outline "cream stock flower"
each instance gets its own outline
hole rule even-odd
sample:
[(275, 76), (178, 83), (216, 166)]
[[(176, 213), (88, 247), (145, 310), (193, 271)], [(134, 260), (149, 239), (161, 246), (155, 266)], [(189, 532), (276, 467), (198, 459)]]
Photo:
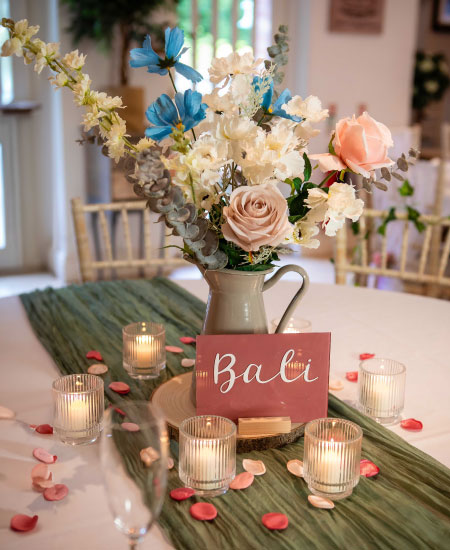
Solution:
[(53, 78), (50, 77), (49, 79), (53, 85), (57, 88), (61, 88), (65, 86), (66, 86), (69, 81), (69, 80), (68, 76), (63, 72), (59, 72), (61, 73), (57, 73), (55, 77)]
[(88, 74), (81, 74), (79, 81), (75, 84), (73, 88), (74, 100), (78, 105), (83, 105), (87, 103), (88, 98), (90, 94), (90, 90), (91, 80)]
[(79, 70), (83, 67), (85, 63), (86, 55), (79, 53), (78, 49), (66, 54), (62, 59), (63, 63), (64, 63), (71, 69), (75, 70)]
[(223, 208), (223, 214), (226, 219), (226, 223), (222, 225), (222, 231), (226, 240), (233, 242), (247, 252), (256, 251), (263, 245), (276, 246), (283, 242), (288, 235), (292, 233), (292, 226), (288, 220), (286, 200), (276, 186), (270, 183), (256, 187), (242, 186), (237, 188), (231, 193), (229, 206)]
[(207, 104), (210, 110), (219, 112), (232, 111), (238, 111), (238, 106), (232, 101), (229, 93), (224, 93), (220, 94), (221, 90), (220, 88), (216, 88), (209, 94), (207, 94), (202, 97), (202, 101)]
[(12, 37), (4, 42), (2, 46), (1, 55), (3, 57), (7, 57), (15, 54), (15, 55), (19, 57), (23, 55), (22, 49), (23, 45), (21, 40), (17, 37)]
[(320, 245), (320, 240), (312, 238), (319, 234), (319, 229), (315, 223), (310, 221), (307, 216), (306, 216), (295, 223), (292, 239), (294, 243), (299, 244), (307, 248), (317, 249)]
[(118, 162), (125, 152), (125, 144), (123, 140), (124, 137), (127, 136), (126, 131), (126, 122), (117, 115), (114, 115), (115, 120), (110, 129), (106, 133), (107, 139), (105, 143), (108, 149), (108, 155), (112, 158), (117, 162)]
[(14, 34), (23, 42), (27, 41), (34, 35), (39, 31), (40, 27), (38, 26), (29, 26), (28, 20), (24, 19), (15, 23), (14, 28)]
[(292, 98), (288, 103), (283, 105), (282, 108), (290, 115), (300, 116), (311, 123), (318, 123), (328, 117), (328, 109), (322, 109), (321, 101), (315, 96), (309, 96), (304, 100), (298, 95)]
[(43, 68), (50, 62), (54, 60), (59, 54), (59, 43), (47, 43), (40, 41), (39, 50), (36, 54), (34, 70), (39, 74), (40, 74)]
[(230, 91), (233, 102), (239, 104), (245, 102), (249, 96), (253, 88), (252, 83), (252, 76), (245, 74), (237, 74), (232, 80), (230, 88)]
[(156, 142), (153, 139), (149, 138), (141, 138), (137, 144), (135, 145), (137, 152), (141, 152), (149, 148), (154, 146)]
[(252, 54), (248, 52), (241, 54), (232, 51), (227, 57), (215, 58), (212, 61), (209, 69), (210, 81), (216, 84), (226, 79), (227, 83), (230, 75), (245, 74), (254, 74), (258, 66), (262, 63), (263, 59), (254, 59)]
[(108, 96), (105, 92), (99, 92), (93, 91), (95, 92), (91, 92), (90, 97), (91, 101), (95, 101), (99, 109), (112, 110), (117, 108), (121, 108), (123, 107), (121, 98), (117, 96), (115, 97)]

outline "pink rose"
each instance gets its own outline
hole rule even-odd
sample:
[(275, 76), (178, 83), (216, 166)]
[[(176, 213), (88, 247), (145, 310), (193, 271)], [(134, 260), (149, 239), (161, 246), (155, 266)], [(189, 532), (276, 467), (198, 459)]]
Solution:
[(375, 169), (392, 165), (393, 161), (387, 157), (387, 149), (393, 146), (392, 136), (389, 129), (383, 124), (375, 120), (365, 112), (361, 116), (342, 119), (337, 123), (333, 143), (334, 149), (337, 156), (329, 154), (310, 155), (311, 159), (318, 161), (320, 169), (324, 172), (349, 168), (354, 172), (368, 178)]
[(222, 231), (226, 240), (233, 242), (247, 252), (256, 251), (263, 245), (276, 246), (282, 242), (288, 234), (294, 230), (288, 220), (287, 205), (286, 200), (278, 189), (275, 184), (268, 183), (260, 185), (239, 187), (231, 193), (229, 206), (222, 209), (227, 222), (222, 226)]

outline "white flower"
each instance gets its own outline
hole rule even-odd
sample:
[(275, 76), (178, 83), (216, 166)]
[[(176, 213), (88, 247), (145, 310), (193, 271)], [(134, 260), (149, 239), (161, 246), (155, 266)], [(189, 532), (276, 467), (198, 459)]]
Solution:
[(155, 141), (153, 139), (149, 138), (141, 138), (137, 144), (135, 146), (138, 152), (141, 152), (155, 145)]
[(309, 96), (304, 100), (299, 96), (294, 96), (288, 103), (283, 105), (282, 107), (286, 112), (287, 114), (301, 117), (312, 123), (318, 123), (328, 117), (328, 109), (322, 109), (321, 101), (315, 96)]
[(57, 88), (61, 88), (67, 85), (67, 84), (69, 80), (68, 76), (63, 72), (59, 72), (53, 79), (51, 77), (49, 78), (52, 84)]
[(245, 74), (254, 74), (257, 68), (263, 60), (261, 59), (254, 60), (253, 55), (249, 52), (242, 54), (236, 52), (232, 52), (226, 57), (218, 58), (214, 58), (211, 63), (209, 70), (210, 79), (212, 83), (219, 83), (225, 79), (227, 83), (230, 75)]
[(28, 40), (39, 31), (39, 26), (28, 26), (28, 20), (24, 19), (15, 23), (14, 28), (14, 34), (19, 37), (22, 42), (26, 42)]
[(74, 95), (75, 99), (73, 100), (79, 105), (87, 104), (90, 93), (90, 88), (91, 80), (87, 74), (83, 74), (78, 82), (74, 85), (73, 90)]
[(5, 41), (2, 46), (1, 55), (3, 57), (7, 57), (15, 54), (15, 55), (19, 57), (23, 55), (22, 50), (23, 45), (21, 41), (18, 37), (14, 37)]
[(308, 215), (295, 223), (292, 240), (293, 242), (301, 245), (307, 248), (317, 249), (320, 245), (320, 240), (312, 238), (319, 234), (319, 229), (315, 223), (308, 219)]
[(66, 54), (62, 59), (63, 63), (65, 63), (70, 69), (77, 70), (81, 69), (85, 63), (86, 55), (79, 53), (78, 49)]
[(439, 83), (435, 80), (427, 80), (424, 84), (424, 86), (427, 92), (432, 94), (436, 92), (439, 88)]
[(216, 169), (223, 165), (227, 160), (228, 148), (226, 142), (214, 139), (212, 136), (207, 135), (203, 135), (193, 143), (192, 148), (188, 153), (185, 160), (189, 166), (198, 171), (209, 169)]
[(313, 128), (307, 119), (299, 123), (295, 127), (295, 133), (297, 137), (307, 142), (312, 138), (319, 134), (320, 130)]
[(253, 88), (252, 83), (252, 79), (249, 75), (243, 74), (238, 74), (232, 79), (231, 88), (231, 96), (236, 104), (244, 103), (249, 96)]
[(96, 109), (96, 104), (91, 106), (87, 106), (88, 110), (83, 117), (84, 130), (87, 131), (99, 124), (99, 120), (103, 114)]
[(209, 94), (207, 94), (202, 97), (202, 101), (208, 105), (209, 109), (207, 112), (207, 116), (210, 111), (224, 112), (227, 111), (238, 111), (238, 106), (231, 100), (229, 92), (221, 95), (220, 96), (221, 88), (216, 88)]
[(113, 97), (109, 96), (104, 92), (95, 92), (97, 91), (91, 93), (90, 97), (91, 101), (95, 101), (99, 109), (110, 110), (122, 107), (122, 100), (119, 96)]
[(230, 147), (228, 155), (239, 164), (242, 157), (242, 149), (245, 142), (255, 140), (261, 130), (254, 121), (246, 117), (231, 113), (224, 113), (218, 117), (216, 128), (212, 130), (213, 136), (219, 140), (225, 140), (229, 143)]
[(117, 162), (124, 155), (125, 151), (125, 144), (123, 139), (126, 135), (126, 124), (124, 120), (119, 117), (120, 116), (115, 115), (113, 124), (106, 134), (107, 139), (105, 144), (108, 148), (108, 155), (112, 158)]
[(36, 63), (34, 69), (38, 74), (40, 74), (45, 65), (46, 65), (53, 60), (59, 55), (59, 43), (46, 43), (39, 40), (39, 50), (35, 58)]
[(274, 173), (275, 177), (283, 181), (289, 178), (297, 176), (303, 174), (304, 168), (304, 159), (302, 158), (302, 154), (298, 151), (290, 151), (276, 160), (275, 167)]

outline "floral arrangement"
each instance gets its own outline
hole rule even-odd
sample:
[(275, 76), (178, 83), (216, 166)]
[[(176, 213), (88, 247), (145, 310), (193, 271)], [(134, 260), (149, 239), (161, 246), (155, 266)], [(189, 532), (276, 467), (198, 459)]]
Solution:
[(441, 53), (435, 54), (429, 54), (423, 51), (416, 52), (416, 59), (414, 73), (413, 107), (420, 115), (423, 119), (423, 110), (431, 103), (441, 100), (450, 83), (449, 70), (445, 55)]
[[(335, 236), (347, 218), (357, 223), (364, 205), (346, 174), (362, 175), (364, 187), (386, 189), (386, 185), (376, 179), (376, 170), (381, 168), (381, 179), (402, 178), (393, 168), (406, 171), (416, 152), (412, 151), (407, 159), (404, 154), (395, 164), (388, 156), (388, 150), (393, 144), (389, 129), (366, 114), (338, 121), (330, 140), (327, 153), (315, 155), (308, 154), (308, 143), (319, 131), (313, 126), (329, 115), (316, 96), (304, 99), (286, 89), (279, 93), (274, 86), (282, 80), (281, 66), (285, 64), (288, 49), (287, 27), (281, 26), (274, 43), (268, 50), (271, 60), (254, 59), (250, 53), (232, 53), (226, 57), (213, 59), (209, 71), (210, 81), (217, 86), (206, 96), (190, 89), (182, 93), (177, 91), (173, 76), (175, 71), (193, 83), (199, 82), (203, 76), (179, 60), (183, 53), (184, 33), (178, 27), (165, 31), (165, 54), (163, 59), (153, 49), (149, 35), (141, 47), (130, 50), (130, 66), (169, 77), (174, 90), (174, 97), (164, 94), (148, 107), (146, 114), (149, 124), (145, 137), (135, 144), (128, 140), (125, 123), (117, 111), (123, 107), (121, 99), (91, 89), (91, 79), (82, 70), (86, 57), (76, 50), (61, 57), (58, 44), (47, 44), (33, 36), (39, 31), (25, 20), (17, 22), (3, 18), (2, 25), (9, 29), (10, 37), (2, 46), (2, 55), (22, 55), (26, 64), (34, 62), (38, 74), (47, 65), (52, 72), (51, 83), (57, 88), (70, 88), (77, 104), (84, 107), (83, 123), (86, 131), (93, 129), (97, 140), (104, 145), (108, 155), (116, 161), (126, 156), (131, 160), (131, 170), (127, 175), (138, 195), (147, 198), (149, 207), (160, 214), (174, 234), (183, 237), (185, 257), (210, 269), (264, 270), (272, 266), (282, 248), (291, 242), (312, 248), (320, 246), (317, 235), (321, 226), (327, 236)], [(325, 173), (320, 182), (310, 181), (315, 168)], [(287, 192), (287, 199), (279, 189), (283, 184)]]

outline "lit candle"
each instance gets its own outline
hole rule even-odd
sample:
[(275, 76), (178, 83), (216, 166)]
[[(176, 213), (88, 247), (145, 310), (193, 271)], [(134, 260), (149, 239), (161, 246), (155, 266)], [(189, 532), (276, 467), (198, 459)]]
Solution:
[(340, 450), (340, 445), (332, 439), (328, 442), (324, 442), (319, 457), (318, 472), (320, 481), (325, 492), (334, 493), (334, 492), (338, 493), (342, 490), (339, 484), (341, 483), (342, 459), (342, 454)]
[(194, 454), (194, 471), (197, 478), (202, 484), (203, 488), (206, 490), (216, 487), (220, 466), (219, 448), (213, 442), (205, 441), (201, 441), (198, 453)]
[(366, 406), (376, 412), (381, 414), (386, 411), (390, 411), (392, 404), (392, 378), (387, 376), (377, 375), (372, 378), (370, 384), (367, 388), (366, 399)]
[(152, 364), (155, 353), (155, 349), (153, 335), (138, 335), (136, 338), (136, 345), (137, 367), (145, 368)]
[(74, 437), (85, 437), (90, 419), (90, 412), (88, 403), (85, 400), (83, 395), (73, 394), (68, 404), (69, 408), (69, 416), (70, 428), (74, 433)]

